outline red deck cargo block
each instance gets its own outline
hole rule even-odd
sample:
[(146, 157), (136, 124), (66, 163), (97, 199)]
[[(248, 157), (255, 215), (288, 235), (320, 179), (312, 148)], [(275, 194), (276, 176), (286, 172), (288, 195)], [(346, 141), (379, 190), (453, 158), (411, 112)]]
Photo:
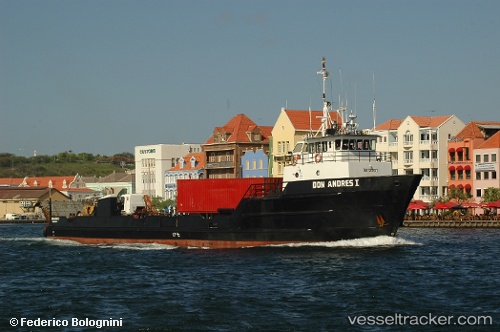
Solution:
[(281, 179), (273, 178), (233, 178), (231, 179), (189, 179), (177, 181), (177, 211), (180, 213), (217, 213), (219, 209), (235, 209), (251, 185), (263, 185), (270, 182), (277, 183), (281, 183)]

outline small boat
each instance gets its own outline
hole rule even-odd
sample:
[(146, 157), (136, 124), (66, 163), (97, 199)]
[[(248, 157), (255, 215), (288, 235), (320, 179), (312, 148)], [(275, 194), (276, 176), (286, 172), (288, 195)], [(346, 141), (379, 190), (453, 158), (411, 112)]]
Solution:
[[(47, 238), (71, 240), (86, 244), (156, 243), (182, 247), (217, 248), (236, 248), (256, 246), (298, 243), (312, 243), (381, 236), (395, 236), (398, 229), (402, 224), (406, 210), (421, 179), (422, 174), (393, 175), (390, 161), (381, 160), (377, 155), (376, 146), (378, 136), (358, 130), (355, 114), (350, 113), (348, 121), (331, 121), (331, 103), (326, 100), (325, 86), (328, 75), (324, 57), (320, 74), (323, 78), (323, 103), (322, 124), (316, 133), (311, 133), (295, 146), (288, 156), (289, 164), (285, 166), (283, 178), (182, 180), (178, 182), (178, 209), (176, 214), (162, 214), (155, 210), (147, 196), (136, 194), (103, 197), (93, 206), (74, 216), (54, 216), (48, 213), (44, 233)], [(213, 197), (207, 207), (203, 198)], [(221, 194), (221, 188), (226, 188), (225, 194)]]

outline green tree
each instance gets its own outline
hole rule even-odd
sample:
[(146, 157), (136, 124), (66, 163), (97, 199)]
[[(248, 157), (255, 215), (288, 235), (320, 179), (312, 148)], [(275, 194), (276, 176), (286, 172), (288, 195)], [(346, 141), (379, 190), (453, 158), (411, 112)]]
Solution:
[(471, 197), (462, 190), (456, 187), (454, 187), (450, 189), (448, 193), (448, 200), (452, 199), (456, 199), (459, 203)]
[(168, 199), (164, 200), (162, 197), (158, 196), (153, 196), (151, 199), (152, 202), (154, 207), (159, 211), (164, 211), (166, 207), (175, 205), (175, 201), (170, 199)]
[(496, 201), (500, 199), (500, 188), (496, 188), (490, 187), (485, 189), (482, 199), (483, 202), (487, 203)]

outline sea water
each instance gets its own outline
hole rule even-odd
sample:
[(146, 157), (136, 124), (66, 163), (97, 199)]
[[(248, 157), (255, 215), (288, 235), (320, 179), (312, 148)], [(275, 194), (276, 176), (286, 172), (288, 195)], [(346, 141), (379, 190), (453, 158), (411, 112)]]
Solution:
[(440, 331), (500, 331), (500, 229), (431, 229), (401, 228), (397, 236), (322, 243), (285, 245), (223, 250), (217, 249), (186, 249), (154, 244), (108, 245), (83, 245), (72, 242), (42, 238), (42, 225), (0, 224), (0, 331), (337, 331), (435, 330)]

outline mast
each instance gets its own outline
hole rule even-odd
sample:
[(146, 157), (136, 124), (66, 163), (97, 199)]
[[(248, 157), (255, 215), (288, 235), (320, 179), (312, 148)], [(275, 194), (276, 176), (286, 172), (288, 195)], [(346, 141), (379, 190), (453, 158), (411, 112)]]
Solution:
[(375, 130), (376, 124), (376, 109), (375, 86), (375, 76), (373, 71), (373, 104), (372, 108), (373, 114), (373, 131)]
[(326, 69), (326, 61), (325, 57), (322, 57), (322, 68), (321, 70), (317, 72), (317, 74), (322, 76), (323, 80), (322, 92), (323, 108), (323, 113), (321, 117), (321, 125), (320, 129), (322, 136), (325, 136), (327, 131), (330, 127), (330, 118), (329, 114), (331, 105), (331, 103), (326, 100), (326, 80), (328, 79), (329, 75), (328, 71)]

